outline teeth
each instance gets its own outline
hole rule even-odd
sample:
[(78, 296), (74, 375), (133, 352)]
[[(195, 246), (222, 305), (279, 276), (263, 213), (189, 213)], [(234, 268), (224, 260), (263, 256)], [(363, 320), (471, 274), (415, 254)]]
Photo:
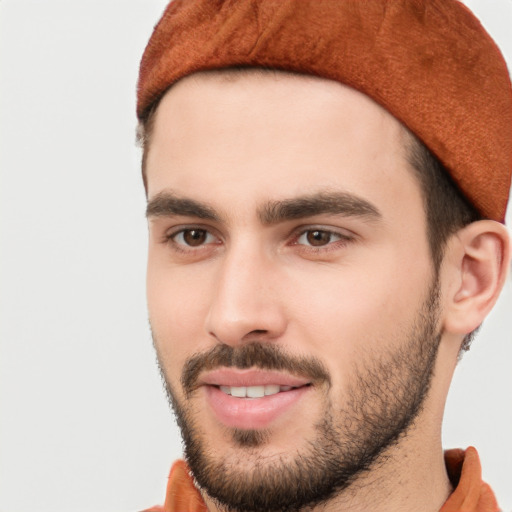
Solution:
[(265, 388), (265, 395), (271, 395), (279, 393), (281, 389), (280, 390), (280, 386), (276, 385), (266, 385)]
[(247, 389), (246, 387), (231, 387), (231, 395), (236, 397), (240, 397), (241, 398), (246, 397), (246, 393)]
[(229, 395), (240, 398), (262, 398), (262, 397), (276, 394), (282, 391), (288, 391), (294, 388), (291, 386), (268, 385), (262, 386), (243, 386), (239, 387), (231, 386), (220, 386), (220, 390)]
[(246, 388), (246, 396), (250, 398), (260, 398), (264, 396), (265, 396), (265, 386), (251, 386)]

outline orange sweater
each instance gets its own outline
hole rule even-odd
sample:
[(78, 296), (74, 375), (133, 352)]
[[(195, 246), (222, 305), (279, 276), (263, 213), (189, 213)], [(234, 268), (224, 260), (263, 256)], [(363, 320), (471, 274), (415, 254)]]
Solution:
[[(439, 512), (499, 512), (499, 508), (495, 497), (491, 489), (481, 478), (481, 467), (477, 451), (472, 446), (466, 450), (456, 449), (445, 451), (445, 457), (446, 465), (449, 477), (455, 489)], [(172, 467), (169, 477), (164, 507), (159, 506), (148, 509), (143, 512), (207, 512), (207, 508), (200, 494), (195, 486), (184, 461), (178, 460)]]

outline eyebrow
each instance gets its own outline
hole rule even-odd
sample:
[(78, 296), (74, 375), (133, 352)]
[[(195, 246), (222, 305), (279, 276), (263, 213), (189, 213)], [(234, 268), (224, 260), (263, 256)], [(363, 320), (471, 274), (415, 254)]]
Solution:
[(346, 217), (359, 217), (371, 221), (381, 220), (382, 216), (378, 208), (369, 202), (353, 194), (342, 192), (321, 192), (315, 194), (279, 201), (271, 201), (261, 209), (258, 213), (260, 220), (263, 224), (270, 225), (290, 220), (294, 220), (322, 214), (329, 214), (340, 215)]
[(162, 217), (176, 215), (194, 217), (201, 219), (213, 221), (219, 221), (219, 217), (216, 213), (213, 208), (200, 202), (187, 198), (181, 198), (170, 192), (161, 192), (149, 201), (146, 208), (146, 218), (157, 217)]
[[(371, 221), (379, 220), (382, 216), (377, 207), (365, 200), (353, 194), (342, 192), (321, 192), (313, 194), (284, 200), (270, 201), (259, 209), (257, 214), (262, 224), (267, 225), (324, 214), (332, 214), (347, 217), (359, 217)], [(170, 192), (161, 192), (148, 202), (146, 210), (146, 218), (161, 217), (176, 215), (194, 217), (205, 220), (220, 222), (221, 218), (212, 207), (204, 203), (188, 198), (182, 198)]]

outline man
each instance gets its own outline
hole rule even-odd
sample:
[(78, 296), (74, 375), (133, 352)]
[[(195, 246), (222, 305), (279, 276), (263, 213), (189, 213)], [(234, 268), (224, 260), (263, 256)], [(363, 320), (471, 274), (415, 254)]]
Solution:
[(170, 4), (154, 32), (141, 63), (138, 103), (149, 228), (148, 301), (151, 326), (160, 367), (184, 440), (186, 461), (173, 465), (163, 510), (268, 511), (300, 510), (401, 511), (498, 511), (493, 493), (482, 480), (476, 449), (443, 452), (440, 433), (445, 400), (456, 363), (500, 294), (510, 259), (510, 244), (504, 221), (512, 167), (512, 94), (507, 69), (493, 42), (468, 10), (453, 0), (375, 1), (176, 1)]

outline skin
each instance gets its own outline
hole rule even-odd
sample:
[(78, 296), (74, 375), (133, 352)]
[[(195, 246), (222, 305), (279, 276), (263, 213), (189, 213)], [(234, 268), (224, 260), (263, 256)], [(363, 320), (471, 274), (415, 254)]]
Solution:
[[(164, 96), (157, 113), (147, 160), (148, 204), (158, 206), (157, 198), (171, 198), (162, 209), (149, 210), (148, 306), (155, 345), (165, 378), (181, 403), (187, 404), (212, 458), (231, 461), (241, 474), (250, 474), (258, 458), (289, 457), (315, 436), (314, 426), (324, 416), (326, 399), (338, 415), (347, 405), (347, 392), (354, 378), (354, 369), (397, 350), (423, 306), (435, 275), (426, 238), (426, 222), (420, 190), (405, 156), (406, 133), (398, 121), (369, 98), (345, 86), (322, 79), (291, 76), (246, 76), (232, 80), (217, 74), (197, 75), (181, 80)], [(386, 461), (360, 477), (358, 482), (318, 510), (369, 510), (392, 511), (438, 511), (451, 490), (444, 466), (440, 432), (445, 400), (463, 336), (479, 325), (496, 300), (504, 280), (509, 253), (506, 231), (494, 222), (484, 221), (469, 226), (450, 239), (439, 276), (440, 294), (438, 329), (441, 339), (432, 382), (424, 406), (406, 435), (388, 449)], [(313, 386), (299, 401), (266, 428), (267, 442), (250, 450), (240, 447), (212, 412), (203, 389), (187, 397), (179, 381), (188, 358), (223, 344), (236, 347), (253, 342), (275, 345), (289, 354), (314, 358), (324, 365), (331, 379), (331, 387)], [(325, 212), (294, 219), (268, 219), (263, 214), (269, 203), (286, 201), (314, 194), (342, 194), (361, 200), (375, 210), (370, 215)], [(209, 211), (210, 218), (176, 204), (175, 198), (193, 200)], [(209, 235), (197, 246), (186, 245), (190, 228), (206, 230)], [(324, 232), (324, 244), (313, 248), (307, 235), (316, 229)], [(205, 494), (210, 511), (218, 506)]]

